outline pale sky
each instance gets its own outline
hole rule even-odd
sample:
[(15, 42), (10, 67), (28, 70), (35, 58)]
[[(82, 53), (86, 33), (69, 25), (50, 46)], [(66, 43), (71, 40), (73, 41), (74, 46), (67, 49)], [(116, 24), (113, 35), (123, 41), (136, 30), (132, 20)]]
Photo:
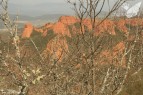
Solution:
[[(9, 0), (9, 11), (12, 13), (16, 13), (17, 9), (18, 10), (22, 13), (20, 14), (29, 15), (37, 15), (52, 14), (71, 14), (73, 12), (71, 8), (73, 6), (70, 6), (66, 1), (68, 0)], [(111, 1), (110, 4), (112, 5), (116, 0), (109, 0)], [(133, 2), (136, 2), (141, 1), (143, 0), (133, 0)], [(76, 0), (72, 0), (74, 1)], [(105, 9), (107, 9), (106, 7)]]
[(34, 5), (42, 3), (66, 3), (66, 0), (9, 0), (10, 3), (19, 4), (20, 5), (25, 4), (30, 5)]
[(21, 14), (28, 15), (37, 15), (52, 14), (68, 14), (72, 12), (70, 11), (72, 11), (70, 6), (67, 4), (66, 0), (9, 0), (9, 9), (11, 13), (15, 13), (18, 9), (21, 13)]
[[(50, 2), (59, 3), (64, 3), (68, 0), (9, 0), (9, 2), (20, 4), (29, 4), (33, 5), (34, 4), (45, 3), (46, 1), (46, 3)], [(132, 1), (143, 1), (141, 0), (129, 0)], [(109, 0), (112, 1), (117, 1), (115, 0)], [(71, 1), (75, 1), (77, 0), (73, 0)]]

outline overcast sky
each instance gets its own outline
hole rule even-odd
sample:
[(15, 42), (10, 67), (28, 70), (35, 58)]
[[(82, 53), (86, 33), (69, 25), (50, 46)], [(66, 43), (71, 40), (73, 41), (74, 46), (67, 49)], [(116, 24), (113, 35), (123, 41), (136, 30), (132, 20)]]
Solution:
[(19, 10), (21, 14), (33, 16), (33, 15), (37, 16), (36, 15), (40, 16), (38, 15), (51, 14), (70, 14), (72, 12), (71, 7), (67, 4), (66, 0), (9, 0), (9, 9), (10, 13), (14, 13), (18, 10)]
[(65, 0), (10, 0), (8, 1), (13, 3), (20, 4), (27, 4), (32, 5), (42, 3), (46, 3), (44, 2), (48, 3), (46, 2), (52, 2), (63, 3), (67, 1)]
[[(53, 2), (56, 3), (64, 3), (68, 0), (10, 0), (8, 1), (16, 4), (27, 4), (31, 5), (43, 3)], [(143, 1), (141, 0), (129, 0), (132, 1)], [(112, 1), (112, 2), (117, 0), (110, 0), (108, 1)], [(75, 1), (77, 0), (73, 0), (71, 1)]]
[[(12, 13), (16, 13), (17, 10), (19, 10), (21, 14), (28, 15), (36, 15), (34, 16), (38, 15), (51, 14), (69, 14), (73, 13), (73, 12), (70, 5), (65, 2), (68, 0), (9, 0), (9, 11)], [(111, 1), (110, 4), (112, 5), (116, 0), (109, 0)], [(143, 1), (141, 0), (131, 0), (134, 2)], [(109, 8), (104, 8), (107, 9)], [(74, 1), (76, 0), (72, 0)]]

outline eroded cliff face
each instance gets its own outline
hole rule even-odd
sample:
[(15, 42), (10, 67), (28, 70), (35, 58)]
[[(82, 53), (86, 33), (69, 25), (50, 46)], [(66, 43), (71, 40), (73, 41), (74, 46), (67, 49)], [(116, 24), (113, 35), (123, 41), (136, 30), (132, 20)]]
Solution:
[(68, 26), (63, 24), (62, 22), (58, 22), (54, 24), (52, 28), (55, 34), (66, 36), (70, 36), (70, 32)]
[(30, 37), (32, 32), (33, 32), (33, 25), (30, 23), (26, 23), (23, 30), (22, 37), (23, 38), (29, 38)]
[(58, 61), (62, 61), (63, 58), (65, 58), (66, 54), (69, 50), (68, 47), (69, 49), (66, 39), (62, 36), (59, 35), (57, 36), (51, 40), (49, 40), (51, 41), (47, 43), (47, 46), (42, 55), (44, 55), (42, 56), (48, 58), (51, 57), (53, 58), (49, 60), (51, 61), (55, 61), (53, 60)]
[(72, 25), (80, 21), (78, 20), (80, 19), (75, 18), (77, 17), (71, 16), (63, 16), (59, 18), (58, 22), (60, 22), (64, 24), (65, 25)]
[[(29, 23), (25, 24), (24, 31), (23, 30), (22, 38), (29, 38), (33, 30), (41, 33), (43, 36), (44, 37), (48, 34), (49, 30), (52, 30), (57, 36), (47, 43), (47, 46), (44, 52), (43, 53), (44, 56), (49, 56), (49, 54), (58, 59), (61, 61), (64, 58), (65, 54), (64, 55), (63, 50), (64, 48), (65, 52), (68, 52), (69, 48), (65, 36), (72, 37), (71, 33), (75, 35), (80, 33), (84, 34), (86, 30), (87, 31), (93, 31), (95, 36), (99, 36), (105, 33), (105, 32), (111, 35), (116, 35), (116, 29), (126, 34), (127, 34), (128, 30), (127, 25), (143, 27), (143, 20), (138, 18), (128, 19), (111, 20), (109, 19), (104, 20), (100, 25), (98, 24), (102, 21), (96, 19), (95, 21), (95, 25), (93, 28), (93, 24), (92, 24), (90, 19), (84, 19), (81, 24), (79, 20), (75, 17), (71, 16), (63, 16), (57, 21), (59, 22), (51, 23), (47, 23), (44, 25), (40, 27), (33, 27), (33, 25)], [(112, 53), (107, 50), (103, 51), (100, 56), (101, 57), (106, 57), (110, 63), (113, 56), (116, 57), (119, 53), (123, 53), (125, 46), (123, 42), (119, 42), (115, 47), (114, 45)], [(129, 39), (130, 41), (134, 39), (135, 38), (134, 36), (130, 36)], [(123, 59), (123, 64), (125, 63), (125, 59)], [(104, 62), (105, 63), (107, 60)]]
[(132, 26), (138, 26), (143, 27), (143, 19), (141, 18), (133, 18), (131, 19), (126, 19), (125, 22), (126, 20), (126, 24), (128, 24)]
[[(100, 24), (101, 21), (98, 21), (97, 26), (97, 28), (95, 25), (95, 29), (94, 32), (95, 30), (95, 35), (99, 35), (105, 32), (106, 32), (112, 35), (115, 35), (115, 26), (114, 21), (107, 19), (105, 20)], [(98, 24), (99, 24), (99, 25), (98, 26)]]
[(122, 19), (119, 19), (121, 20), (115, 21), (116, 28), (121, 31), (127, 33), (128, 30), (126, 26), (127, 22), (126, 24), (126, 20)]
[(122, 57), (122, 55), (124, 52), (125, 48), (125, 44), (122, 42), (120, 42), (117, 44), (112, 48), (108, 50), (106, 50), (102, 52), (101, 51), (100, 58), (102, 58), (101, 63), (103, 64), (107, 63), (111, 64), (115, 64), (119, 66), (125, 66), (126, 58), (124, 57)]
[[(37, 28), (38, 27), (33, 27), (33, 25), (29, 23), (25, 24), (24, 30), (22, 35), (23, 39), (25, 37), (30, 37), (31, 34), (34, 29), (35, 31), (43, 33), (44, 36), (46, 36), (46, 35), (49, 30), (53, 30), (54, 33), (60, 35), (69, 36), (69, 37), (71, 36), (70, 32), (74, 33), (72, 34), (80, 33), (84, 33), (86, 31), (91, 31), (95, 32), (95, 35), (99, 35), (105, 32), (106, 32), (112, 35), (116, 35), (115, 30), (116, 29), (117, 29), (125, 33), (127, 33), (128, 29), (126, 25), (130, 24), (132, 26), (138, 26), (143, 27), (143, 19), (138, 18), (128, 19), (112, 20), (108, 19), (104, 20), (100, 25), (101, 20), (97, 20), (96, 18), (95, 22), (94, 26), (95, 25), (93, 28), (93, 23), (91, 23), (91, 20), (86, 18), (86, 19), (83, 20), (81, 24), (78, 18), (71, 16), (63, 16), (59, 18), (58, 22), (52, 23), (46, 23), (46, 24), (42, 26)], [(71, 28), (71, 29), (69, 28), (70, 26)]]

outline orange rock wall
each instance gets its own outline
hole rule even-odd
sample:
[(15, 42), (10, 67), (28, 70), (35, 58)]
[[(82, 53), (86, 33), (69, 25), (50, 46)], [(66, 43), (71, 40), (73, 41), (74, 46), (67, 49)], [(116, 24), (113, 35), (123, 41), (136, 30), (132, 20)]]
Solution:
[(22, 38), (29, 38), (30, 37), (33, 30), (33, 25), (30, 23), (26, 23), (28, 24), (25, 24), (22, 36)]
[[(23, 38), (28, 37), (26, 38), (30, 37), (31, 34), (33, 30), (43, 33), (43, 36), (46, 36), (48, 32), (48, 30), (53, 30), (54, 33), (57, 34), (57, 37), (51, 40), (47, 45), (46, 51), (50, 54), (55, 54), (56, 58), (60, 58), (61, 54), (62, 56), (63, 49), (67, 51), (68, 51), (68, 46), (65, 38), (64, 37), (64, 36), (68, 36), (71, 37), (70, 31), (68, 27), (72, 25), (72, 31), (74, 34), (79, 33), (84, 33), (84, 32), (86, 28), (90, 31), (91, 30), (95, 32), (95, 35), (99, 35), (103, 33), (104, 32), (106, 32), (112, 35), (116, 35), (115, 31), (115, 27), (116, 28), (121, 31), (127, 33), (128, 31), (128, 27), (127, 29), (126, 25), (129, 24), (132, 26), (138, 26), (143, 27), (143, 19), (136, 18), (130, 19), (123, 19), (112, 21), (114, 20), (107, 19), (103, 21), (104, 22), (99, 25), (98, 24), (102, 21), (98, 20), (95, 20), (95, 25), (96, 25), (93, 30), (92, 27), (92, 25), (90, 19), (84, 19), (81, 25), (82, 28), (78, 28), (73, 24), (78, 23), (79, 23), (79, 21), (76, 17), (68, 16), (63, 16), (57, 21), (59, 22), (53, 23), (48, 23), (41, 27), (37, 28), (33, 28), (32, 24), (29, 23), (25, 25), (24, 30), (22, 36)], [(109, 60), (107, 61), (111, 62), (112, 57), (114, 57), (119, 54), (117, 53), (121, 53), (123, 52), (125, 47), (123, 43), (124, 42), (119, 42), (113, 49), (112, 54), (108, 51), (106, 51), (102, 52), (101, 56), (104, 56), (108, 58)], [(124, 62), (125, 64), (125, 60), (124, 58)], [(61, 56), (61, 58), (60, 61), (62, 58)]]

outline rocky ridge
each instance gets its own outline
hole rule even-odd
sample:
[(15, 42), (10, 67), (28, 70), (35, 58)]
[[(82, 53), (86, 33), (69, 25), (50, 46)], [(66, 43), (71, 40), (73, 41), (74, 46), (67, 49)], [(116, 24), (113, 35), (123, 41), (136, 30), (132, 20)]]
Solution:
[[(31, 24), (29, 23), (25, 24), (24, 30), (22, 36), (22, 38), (29, 38), (33, 31), (39, 32), (43, 34), (42, 35), (43, 37), (47, 35), (49, 31), (50, 30), (51, 30), (57, 35), (56, 38), (52, 39), (48, 44), (47, 42), (47, 47), (44, 51), (44, 52), (46, 55), (50, 53), (51, 54), (56, 54), (53, 56), (60, 59), (60, 60), (62, 59), (61, 55), (64, 56), (64, 54), (62, 54), (62, 48), (64, 48), (64, 49), (67, 53), (69, 49), (68, 48), (70, 47), (68, 47), (66, 39), (63, 37), (67, 36), (70, 37), (72, 36), (70, 35), (79, 33), (83, 33), (86, 31), (91, 31), (91, 30), (95, 32), (95, 36), (99, 36), (105, 32), (106, 32), (111, 35), (116, 35), (116, 29), (122, 32), (126, 35), (128, 31), (127, 25), (129, 24), (134, 27), (135, 26), (143, 27), (143, 19), (136, 18), (130, 19), (125, 19), (113, 20), (107, 19), (103, 21), (104, 22), (99, 25), (98, 25), (100, 22), (100, 20), (95, 20), (95, 25), (96, 25), (94, 29), (92, 29), (92, 24), (90, 23), (90, 19), (84, 19), (82, 23), (80, 23), (80, 20), (75, 17), (71, 16), (63, 16), (59, 18), (58, 22), (52, 23), (47, 23), (44, 25), (40, 27), (35, 27)], [(125, 47), (126, 46), (122, 43), (124, 42), (120, 42), (115, 46), (113, 48), (114, 52), (115, 53), (111, 54), (106, 50), (100, 54), (103, 54), (100, 56), (108, 56), (110, 60), (111, 58), (109, 57), (115, 56), (119, 53), (117, 52), (123, 52)], [(79, 27), (79, 24), (83, 25), (81, 26), (83, 27)], [(72, 31), (72, 34), (71, 33)]]

